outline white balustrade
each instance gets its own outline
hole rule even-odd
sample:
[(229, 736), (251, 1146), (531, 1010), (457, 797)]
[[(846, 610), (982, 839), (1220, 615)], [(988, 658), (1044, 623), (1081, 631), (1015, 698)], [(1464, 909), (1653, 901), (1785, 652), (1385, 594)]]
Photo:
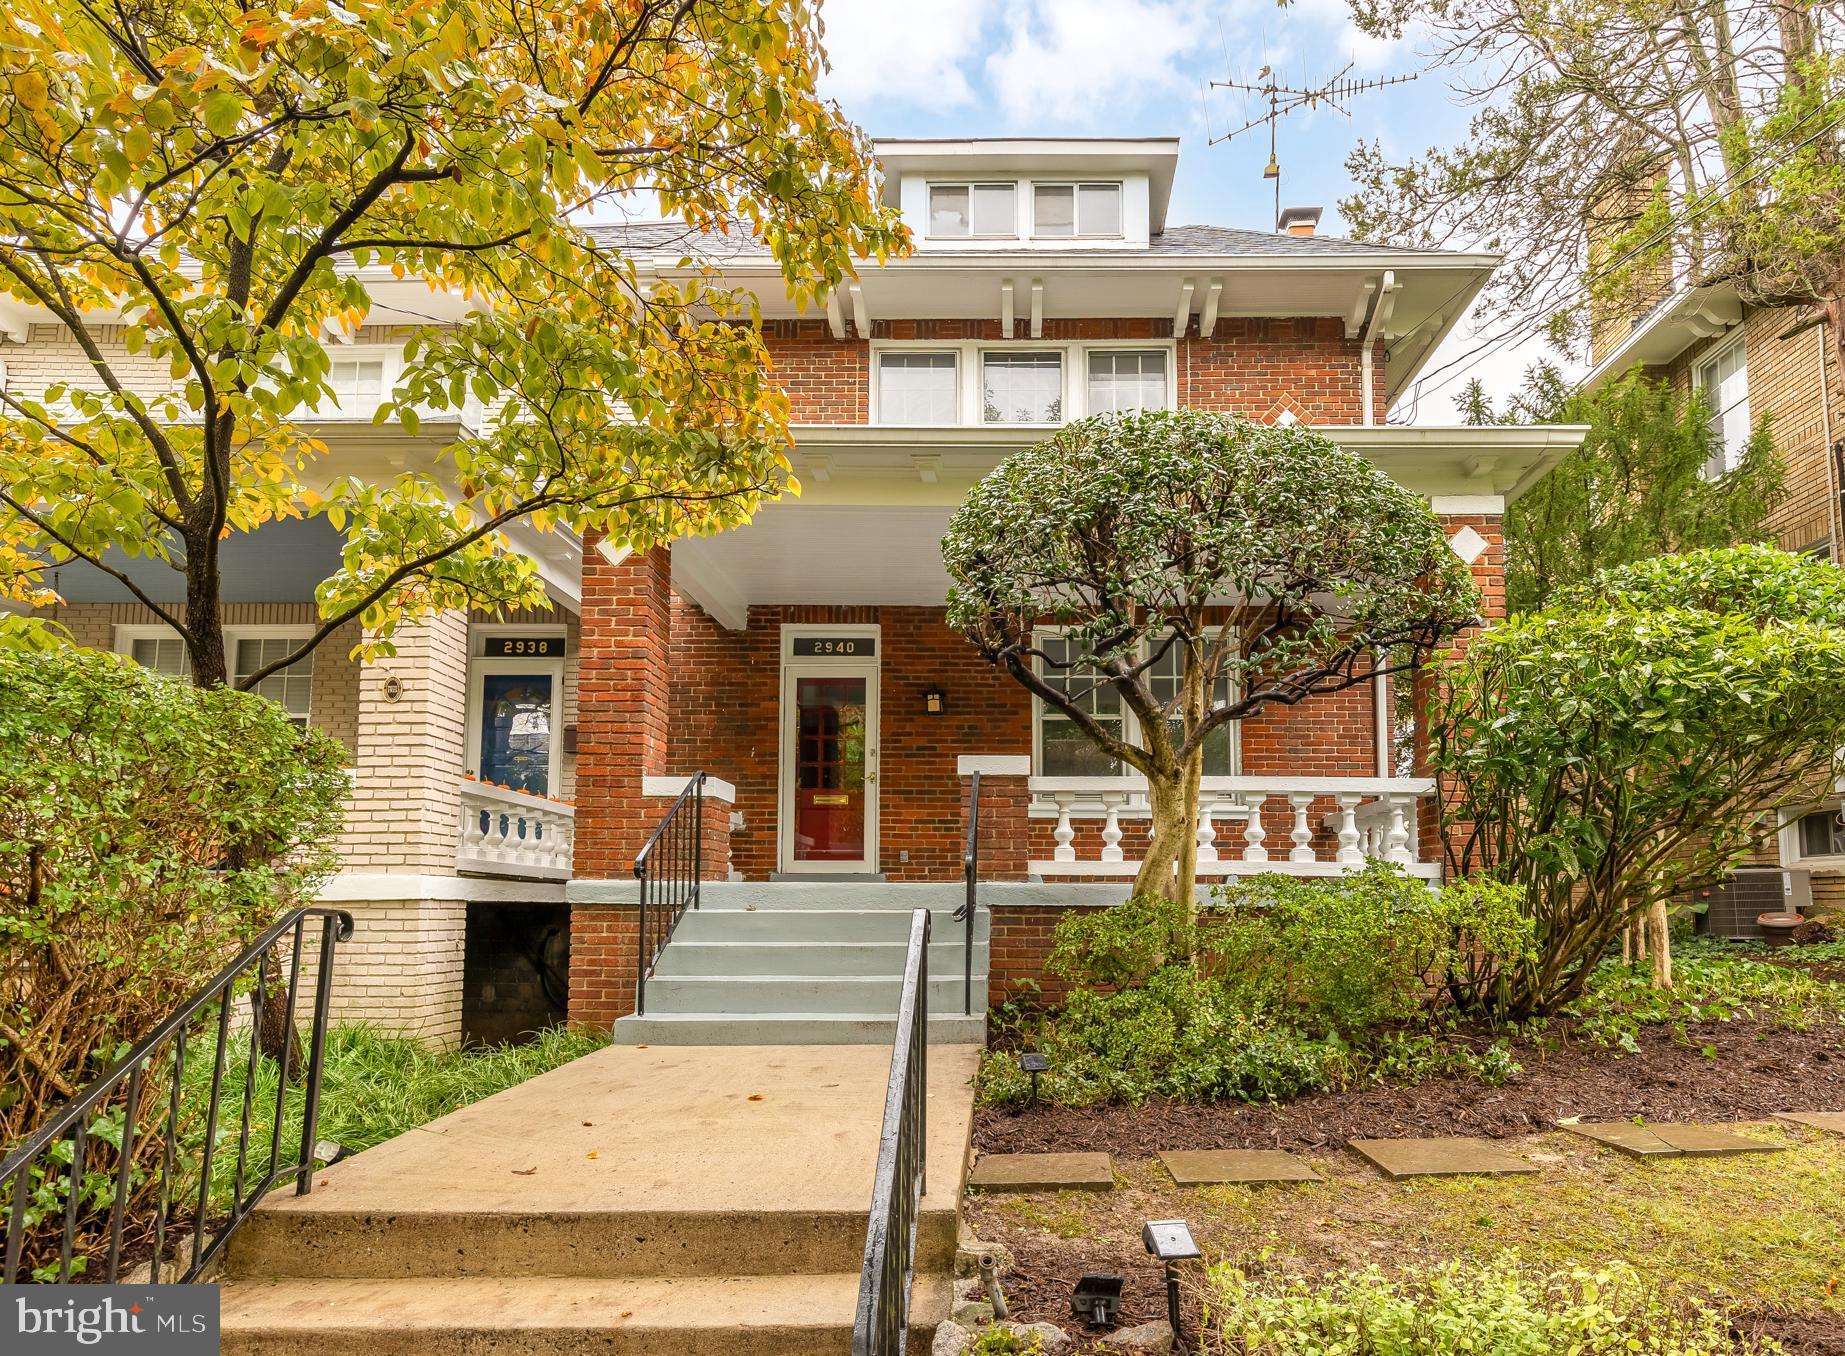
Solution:
[[(1440, 864), (1419, 860), (1417, 818), (1418, 803), (1434, 792), (1431, 778), (1251, 777), (1206, 777), (1201, 788), (1196, 832), (1198, 875), (1206, 879), (1271, 872), (1303, 876), (1333, 876), (1356, 870), (1373, 858), (1394, 862), (1421, 879), (1439, 879)], [(1150, 818), (1146, 783), (1139, 777), (1032, 777), (1029, 782), (1032, 818), (1054, 820), (1052, 859), (1028, 863), (1033, 876), (1131, 878), (1140, 865), (1121, 845), (1128, 836), (1122, 823)], [(1285, 802), (1289, 814), (1286, 851), (1270, 852), (1262, 811), (1270, 800)], [(1093, 836), (1083, 839), (1090, 846), (1079, 852), (1077, 824), (1100, 821), (1100, 851)], [(1326, 811), (1315, 825), (1315, 806)]]
[(562, 880), (571, 877), (575, 807), (557, 800), (465, 779), (461, 786), (459, 834), (456, 857), (458, 872), (529, 879)]

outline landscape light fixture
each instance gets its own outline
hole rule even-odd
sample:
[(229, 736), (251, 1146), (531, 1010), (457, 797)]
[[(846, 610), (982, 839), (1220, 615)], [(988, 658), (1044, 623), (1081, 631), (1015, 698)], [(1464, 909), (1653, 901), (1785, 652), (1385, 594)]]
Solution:
[(1124, 1276), (1114, 1273), (1083, 1273), (1074, 1287), (1072, 1298), (1072, 1312), (1092, 1328), (1108, 1328), (1113, 1326), (1119, 1311), (1121, 1296), (1125, 1281)]
[(1041, 1074), (1050, 1071), (1050, 1062), (1046, 1056), (1037, 1052), (1024, 1052), (1019, 1059), (1019, 1068), (1029, 1075), (1031, 1080), (1030, 1105), (1035, 1106), (1039, 1100), (1039, 1079)]
[(939, 685), (931, 684), (924, 692), (925, 712), (929, 715), (941, 715), (945, 710), (945, 692)]
[(1185, 1221), (1181, 1220), (1147, 1221), (1143, 1227), (1143, 1244), (1148, 1252), (1164, 1264), (1169, 1319), (1176, 1350), (1182, 1341), (1182, 1332), (1176, 1264), (1180, 1261), (1200, 1258), (1201, 1254)]

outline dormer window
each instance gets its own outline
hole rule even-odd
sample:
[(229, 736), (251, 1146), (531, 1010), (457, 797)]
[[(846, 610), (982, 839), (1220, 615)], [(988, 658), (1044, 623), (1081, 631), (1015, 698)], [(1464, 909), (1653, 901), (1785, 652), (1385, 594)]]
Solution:
[(1012, 183), (978, 183), (974, 184), (931, 184), (929, 191), (929, 236), (939, 238), (1015, 238), (1019, 235), (1016, 204), (1016, 185)]
[(1122, 233), (1122, 184), (1117, 183), (1038, 184), (1034, 185), (1034, 210), (1033, 235), (1039, 238), (1100, 238), (1119, 237)]

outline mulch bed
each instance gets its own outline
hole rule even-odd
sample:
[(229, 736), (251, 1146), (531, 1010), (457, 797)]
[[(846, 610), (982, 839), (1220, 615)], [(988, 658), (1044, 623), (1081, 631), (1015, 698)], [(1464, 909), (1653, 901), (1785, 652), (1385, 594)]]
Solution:
[(975, 1119), (974, 1144), (982, 1153), (1108, 1150), (1121, 1159), (1147, 1158), (1164, 1149), (1259, 1148), (1314, 1150), (1343, 1147), (1352, 1138), (1453, 1135), (1506, 1138), (1546, 1131), (1560, 1117), (1579, 1116), (1589, 1120), (1732, 1121), (1763, 1119), (1782, 1111), (1845, 1111), (1845, 1040), (1836, 1032), (1798, 1033), (1740, 1020), (1689, 1026), (1683, 1043), (1661, 1028), (1642, 1031), (1637, 1056), (1566, 1036), (1550, 1045), (1528, 1043), (1514, 1051), (1522, 1071), (1496, 1089), (1471, 1080), (1447, 1079), (1312, 1095), (1282, 1106), (1150, 1102), (1143, 1106), (1041, 1107), (1020, 1111), (982, 1108)]
[(1731, 1325), (1740, 1334), (1760, 1338), (1774, 1338), (1790, 1356), (1845, 1356), (1845, 1321), (1836, 1315), (1824, 1313), (1758, 1313), (1738, 1316)]

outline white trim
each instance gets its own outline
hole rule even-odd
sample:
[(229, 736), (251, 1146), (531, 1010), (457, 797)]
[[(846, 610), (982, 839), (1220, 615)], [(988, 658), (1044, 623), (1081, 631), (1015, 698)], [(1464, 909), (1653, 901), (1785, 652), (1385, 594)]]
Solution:
[(1492, 516), (1502, 515), (1506, 506), (1504, 496), (1493, 494), (1477, 495), (1431, 495), (1430, 504), (1431, 511), (1438, 515), (1469, 515)]
[[(648, 775), (642, 777), (642, 795), (651, 798), (674, 798), (684, 791), (690, 780), (690, 776), (666, 776)], [(728, 781), (708, 774), (705, 783), (705, 796), (732, 805), (736, 799), (736, 786)]]
[[(853, 874), (879, 870), (881, 701), (881, 667), (883, 652), (881, 626), (874, 624), (783, 624), (780, 629), (777, 728), (777, 870), (824, 874)], [(849, 862), (796, 861), (794, 854), (794, 785), (795, 759), (794, 684), (801, 675), (862, 676), (866, 684), (866, 783), (864, 797), (864, 858)], [(873, 656), (814, 657), (790, 655), (793, 639), (806, 635), (867, 636), (878, 640)]]
[(1823, 874), (1845, 874), (1845, 855), (1833, 854), (1814, 856), (1803, 856), (1800, 845), (1799, 822), (1811, 814), (1829, 812), (1837, 813), (1845, 801), (1835, 798), (1828, 802), (1820, 805), (1780, 810), (1777, 837), (1781, 866), (1786, 869), (1804, 869)]
[(989, 777), (1010, 776), (1031, 776), (1032, 755), (964, 754), (957, 757), (957, 777), (968, 777), (976, 773)]
[[(1088, 368), (1090, 355), (1102, 352), (1156, 352), (1165, 356), (1166, 409), (1178, 409), (1177, 339), (1169, 338), (1086, 340), (1045, 340), (1033, 339), (977, 340), (881, 339), (869, 341), (868, 423), (849, 428), (922, 429), (970, 429), (988, 433), (1004, 429), (1037, 430), (1060, 428), (1089, 413)], [(982, 398), (984, 387), (982, 361), (987, 354), (1019, 354), (1032, 352), (1057, 353), (1061, 362), (1061, 407), (1065, 416), (1057, 422), (984, 421)], [(945, 353), (955, 356), (957, 418), (953, 423), (920, 425), (883, 422), (880, 395), (881, 356), (888, 352)]]
[(412, 901), (451, 902), (562, 903), (565, 899), (564, 881), (537, 881), (455, 876), (381, 873), (344, 873), (330, 878), (315, 896), (317, 903), (394, 903)]

